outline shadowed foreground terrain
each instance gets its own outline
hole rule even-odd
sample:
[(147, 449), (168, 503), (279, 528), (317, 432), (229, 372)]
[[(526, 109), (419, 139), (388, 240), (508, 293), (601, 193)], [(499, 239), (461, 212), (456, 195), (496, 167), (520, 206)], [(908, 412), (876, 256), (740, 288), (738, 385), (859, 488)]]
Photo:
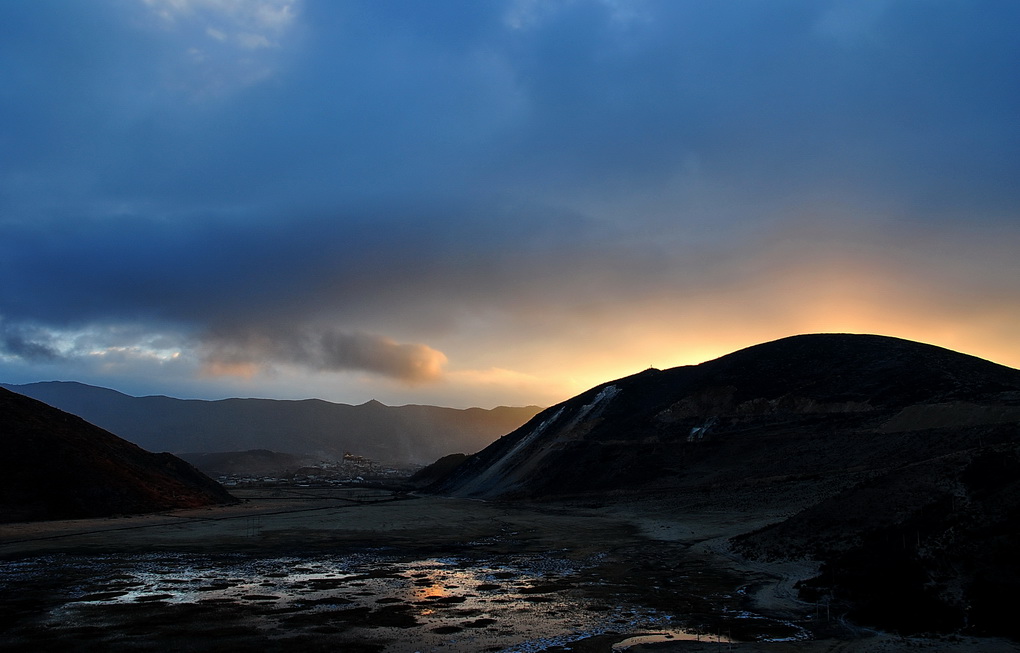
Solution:
[(791, 583), (812, 573), (810, 564), (747, 562), (724, 552), (726, 540), (735, 533), (777, 518), (764, 504), (730, 515), (674, 499), (597, 505), (581, 502), (529, 505), (414, 496), (373, 489), (280, 489), (239, 491), (243, 504), (128, 518), (0, 525), (0, 650), (54, 649), (107, 651), (172, 650), (354, 651), (379, 653), (513, 651), (584, 652), (694, 651), (890, 653), (904, 649), (951, 653), (1020, 651), (1018, 646), (1005, 640), (964, 637), (908, 637), (865, 631), (848, 624), (821, 604), (797, 600)]
[(150, 453), (74, 416), (27, 397), (0, 388), (0, 446), (3, 450), (3, 463), (0, 472), (0, 522), (97, 517), (119, 514), (142, 513), (235, 501), (222, 487), (183, 461), (169, 454)]

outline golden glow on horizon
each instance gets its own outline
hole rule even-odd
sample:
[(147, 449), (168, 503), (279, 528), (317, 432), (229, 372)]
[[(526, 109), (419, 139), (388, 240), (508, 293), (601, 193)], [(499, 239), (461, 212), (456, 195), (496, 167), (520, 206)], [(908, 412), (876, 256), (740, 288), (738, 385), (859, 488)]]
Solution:
[(212, 360), (204, 362), (199, 375), (204, 378), (233, 377), (246, 380), (252, 379), (260, 372), (261, 368), (259, 365), (249, 362), (242, 362), (238, 363)]
[[(553, 405), (597, 385), (654, 367), (661, 369), (704, 362), (756, 344), (805, 333), (869, 333), (925, 342), (1014, 367), (1020, 367), (1020, 345), (1011, 326), (1020, 323), (1020, 308), (1006, 300), (996, 301), (939, 278), (927, 284), (928, 271), (896, 263), (834, 256), (795, 261), (770, 253), (735, 277), (711, 287), (682, 288), (676, 293), (650, 292), (619, 303), (583, 307), (575, 314), (525, 313), (525, 317), (480, 325), (475, 331), (485, 333), (484, 340), (469, 336), (435, 344), (437, 352), (449, 352), (451, 365), (432, 382), (416, 385), (411, 396), (391, 379), (362, 373), (356, 378), (360, 395), (352, 395), (349, 385), (339, 385), (337, 394), (324, 397), (343, 402), (376, 398), (391, 405), (418, 403), (457, 407), (513, 405)], [(268, 370), (252, 362), (207, 361), (202, 375), (262, 381)], [(304, 384), (309, 395), (321, 393), (301, 368), (274, 366), (278, 384), (294, 395), (294, 388)]]
[[(395, 341), (374, 339), (385, 351), (413, 349), (424, 366), (426, 379), (414, 384), (370, 371), (316, 368), (272, 359), (273, 341), (256, 342), (250, 358), (204, 356), (200, 376), (217, 383), (237, 382), (230, 394), (253, 392), (268, 396), (317, 397), (352, 404), (375, 398), (391, 406), (412, 403), (457, 407), (513, 405), (554, 405), (592, 387), (654, 367), (661, 369), (704, 362), (756, 344), (804, 333), (874, 333), (932, 344), (1020, 369), (1020, 340), (1015, 338), (1020, 309), (1003, 277), (1020, 268), (1001, 248), (981, 243), (998, 276), (972, 276), (962, 255), (941, 254), (940, 238), (917, 246), (908, 256), (884, 242), (876, 247), (848, 238), (835, 244), (826, 239), (807, 240), (790, 237), (708, 268), (689, 278), (678, 273), (675, 282), (665, 284), (661, 278), (623, 294), (606, 281), (607, 293), (556, 294), (554, 304), (544, 297), (521, 299), (448, 331), (447, 336), (404, 334), (429, 345), (402, 345)], [(969, 250), (962, 236), (953, 242), (958, 252)]]
[(548, 405), (564, 400), (602, 383), (634, 374), (650, 367), (661, 369), (702, 363), (750, 346), (802, 333), (863, 333), (892, 336), (931, 344), (982, 358), (1011, 367), (1019, 367), (1020, 353), (1016, 344), (1006, 339), (1002, 341), (979, 337), (980, 342), (948, 326), (922, 325), (915, 328), (883, 329), (884, 321), (854, 320), (857, 326), (852, 328), (838, 319), (827, 320), (815, 319), (815, 325), (832, 324), (831, 328), (783, 329), (770, 324), (737, 333), (730, 331), (713, 334), (684, 334), (684, 340), (699, 342), (695, 347), (676, 346), (667, 339), (649, 339), (649, 349), (659, 351), (655, 357), (650, 350), (647, 355), (637, 354), (626, 358), (609, 356), (599, 360), (586, 360), (564, 375), (552, 370), (548, 378), (549, 391), (541, 393), (549, 399), (542, 403)]
[(597, 326), (586, 325), (584, 333), (571, 342), (542, 349), (538, 344), (514, 353), (529, 364), (521, 369), (530, 377), (543, 380), (550, 390), (542, 394), (557, 402), (601, 383), (654, 367), (661, 369), (703, 362), (757, 344), (803, 333), (867, 333), (897, 337), (935, 345), (1020, 369), (1020, 342), (1011, 326), (1020, 323), (1020, 308), (1005, 299), (1001, 303), (939, 278), (930, 279), (925, 268), (910, 268), (900, 261), (862, 260), (848, 257), (765, 264), (755, 284), (717, 287), (716, 292), (686, 298), (655, 296), (615, 309), (616, 316), (602, 315)]

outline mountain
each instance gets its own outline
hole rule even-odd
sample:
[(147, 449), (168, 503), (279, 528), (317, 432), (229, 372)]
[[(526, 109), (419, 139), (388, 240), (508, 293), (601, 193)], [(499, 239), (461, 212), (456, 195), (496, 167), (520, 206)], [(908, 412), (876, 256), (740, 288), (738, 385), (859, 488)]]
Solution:
[(967, 628), (971, 634), (1007, 636), (1020, 641), (1020, 625), (1015, 616), (1015, 593), (1020, 584), (1020, 470), (1020, 437), (1014, 424), (1014, 441), (968, 449), (900, 467), (862, 482), (801, 511), (786, 520), (733, 539), (733, 550), (752, 558), (771, 560), (811, 559), (823, 561), (819, 575), (800, 584), (800, 597), (811, 602), (832, 602), (857, 622), (906, 633), (952, 631)]
[(440, 492), (479, 498), (528, 498), (742, 483), (757, 479), (886, 469), (975, 446), (1013, 440), (1020, 415), (1020, 371), (930, 345), (882, 336), (831, 334), (797, 336), (751, 347), (700, 365), (647, 371), (596, 387), (547, 410), (467, 460), (435, 487)]
[(375, 401), (356, 406), (316, 400), (291, 401), (262, 399), (184, 400), (161, 396), (133, 397), (113, 390), (71, 382), (48, 382), (23, 385), (0, 385), (79, 416), (145, 448), (177, 453), (242, 451), (263, 449), (303, 456), (340, 459), (346, 451), (387, 463), (426, 463), (453, 452), (475, 452), (530, 419), (539, 407), (511, 407), (458, 409), (414, 405), (390, 407)]
[(820, 561), (821, 574), (798, 587), (804, 600), (826, 602), (858, 622), (902, 632), (962, 630), (1020, 638), (1011, 606), (1020, 576), (1020, 371), (931, 345), (875, 335), (817, 334), (792, 337), (751, 347), (700, 365), (648, 371), (604, 384), (538, 414), (531, 422), (434, 477), (427, 491), (474, 498), (542, 500), (573, 498), (638, 501), (664, 496), (679, 510), (692, 506), (739, 519), (761, 507), (787, 516), (768, 526), (731, 539), (732, 551), (751, 559)]
[(467, 459), (468, 455), (461, 453), (456, 453), (447, 455), (417, 471), (408, 479), (412, 486), (424, 487), (432, 485), (444, 478), (463, 463)]
[(169, 454), (151, 453), (79, 418), (32, 399), (0, 388), (0, 441), (4, 454), (0, 477), (0, 522), (102, 517), (117, 514), (141, 513), (235, 502), (222, 487), (183, 461)]

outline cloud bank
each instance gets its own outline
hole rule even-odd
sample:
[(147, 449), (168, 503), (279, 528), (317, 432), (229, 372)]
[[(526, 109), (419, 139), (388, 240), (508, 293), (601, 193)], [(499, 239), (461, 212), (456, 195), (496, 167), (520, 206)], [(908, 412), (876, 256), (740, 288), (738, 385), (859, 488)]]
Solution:
[(422, 344), (403, 344), (384, 337), (363, 333), (345, 333), (332, 330), (326, 330), (315, 334), (271, 333), (219, 334), (204, 342), (204, 365), (208, 375), (233, 374), (249, 376), (262, 366), (274, 363), (293, 364), (323, 371), (363, 371), (378, 374), (411, 384), (431, 382), (441, 379), (443, 366), (447, 359), (443, 353)]
[(235, 393), (457, 405), (552, 402), (618, 374), (700, 360), (766, 339), (815, 330), (875, 331), (920, 339), (1020, 366), (1018, 269), (1020, 185), (1020, 88), (1014, 83), (1020, 8), (1014, 2), (917, 4), (908, 0), (711, 3), (679, 1), (331, 2), (323, 0), (108, 0), (82, 5), (41, 0), (0, 5), (0, 373), (12, 383), (65, 377), (131, 390), (209, 397)]

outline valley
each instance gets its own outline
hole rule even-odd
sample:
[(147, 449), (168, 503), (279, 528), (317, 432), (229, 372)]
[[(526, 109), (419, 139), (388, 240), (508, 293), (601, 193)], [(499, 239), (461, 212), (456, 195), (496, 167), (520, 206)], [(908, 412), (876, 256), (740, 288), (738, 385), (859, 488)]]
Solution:
[[(51, 511), (0, 525), (0, 644), (13, 650), (57, 645), (74, 650), (344, 650), (398, 653), (417, 651), (742, 651), (884, 653), (910, 648), (954, 653), (1020, 651), (1014, 615), (1020, 494), (1020, 372), (937, 347), (877, 336), (826, 334), (793, 337), (749, 348), (696, 366), (651, 371), (608, 382), (548, 409), (474, 455), (450, 454), (415, 472), (384, 467), (354, 453), (330, 464), (265, 450), (188, 455), (208, 473), (236, 481), (227, 495), (198, 502), (130, 504), (114, 500), (124, 491), (147, 493), (166, 467), (187, 470), (197, 487), (214, 483), (169, 453), (154, 457), (73, 416), (19, 396), (9, 395), (8, 440), (33, 461), (67, 449), (63, 470), (84, 473), (72, 460), (95, 460), (95, 469), (133, 469), (135, 457), (150, 464), (131, 484), (106, 485), (120, 476), (110, 472), (48, 482), (36, 473), (8, 486), (8, 513), (24, 510), (21, 497), (50, 496)], [(94, 485), (93, 500), (72, 513), (57, 511)], [(264, 476), (283, 463), (288, 474)]]
[(728, 537), (781, 518), (761, 503), (736, 512), (696, 496), (660, 496), (620, 502), (566, 501), (537, 504), (509, 504), (418, 495), (376, 488), (274, 488), (234, 490), (240, 504), (116, 518), (0, 525), (1, 640), (5, 649), (59, 645), (70, 650), (158, 650), (170, 645), (189, 650), (344, 650), (400, 653), (415, 651), (775, 651), (894, 651), (905, 645), (940, 651), (1017, 651), (1015, 643), (990, 639), (901, 637), (860, 629), (823, 604), (798, 600), (793, 585), (817, 572), (813, 564), (749, 562), (727, 550)]
[(757, 606), (756, 588), (772, 579), (765, 571), (740, 569), (715, 552), (716, 542), (734, 532), (734, 516), (705, 513), (677, 520), (670, 506), (510, 505), (411, 495), (381, 489), (277, 489), (236, 491), (243, 504), (126, 518), (6, 525), (0, 529), (0, 576), (5, 606), (4, 642), (25, 646), (56, 641), (122, 651), (172, 641), (194, 650), (214, 645), (283, 650), (294, 646), (373, 651), (454, 650), (607, 650), (635, 636), (689, 637), (694, 644), (723, 636), (742, 641), (810, 639), (819, 626), (810, 607), (776, 593)]

